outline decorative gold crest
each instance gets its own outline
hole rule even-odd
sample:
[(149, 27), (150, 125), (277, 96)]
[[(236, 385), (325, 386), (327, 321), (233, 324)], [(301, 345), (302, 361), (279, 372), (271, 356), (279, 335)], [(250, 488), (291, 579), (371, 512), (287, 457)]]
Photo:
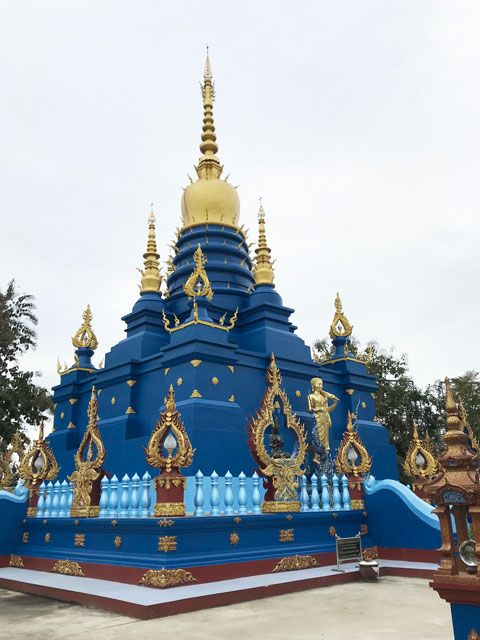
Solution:
[(18, 429), (13, 437), (9, 447), (2, 458), (0, 456), (0, 490), (8, 490), (13, 491), (15, 482), (15, 476), (19, 471), (21, 462), (25, 454), (25, 452)]
[(24, 568), (24, 565), (21, 557), (12, 554), (10, 558), (9, 565), (11, 567), (20, 568)]
[(229, 537), (230, 543), (231, 545), (236, 546), (238, 543), (240, 538), (238, 534), (236, 532), (232, 532)]
[(213, 296), (213, 291), (204, 266), (206, 262), (206, 259), (202, 252), (200, 242), (193, 256), (195, 264), (195, 268), (183, 286), (183, 289), (186, 295), (190, 298), (194, 298), (198, 296), (205, 297), (209, 300), (211, 300)]
[(354, 414), (349, 411), (347, 419), (347, 428), (343, 435), (343, 439), (339, 448), (335, 462), (335, 466), (338, 473), (347, 474), (352, 474), (356, 476), (370, 472), (372, 460), (363, 444), (358, 432), (354, 429), (353, 422)]
[(329, 334), (331, 339), (333, 339), (336, 337), (347, 337), (351, 335), (353, 330), (353, 326), (349, 322), (343, 312), (342, 307), (342, 302), (337, 291), (335, 302), (335, 307), (336, 311), (331, 325)]
[(158, 551), (168, 552), (171, 551), (175, 551), (177, 548), (177, 536), (159, 536), (158, 539)]
[(291, 557), (283, 558), (276, 566), (272, 572), (280, 572), (297, 570), (313, 568), (320, 566), (316, 559), (312, 556), (304, 556), (296, 555)]
[(84, 574), (79, 564), (76, 562), (67, 559), (65, 560), (60, 560), (55, 563), (50, 572), (56, 573), (73, 576), (83, 577)]
[(98, 427), (98, 404), (94, 386), (93, 385), (87, 412), (88, 416), (88, 424), (82, 440), (74, 458), (76, 470), (68, 478), (73, 484), (74, 497), (70, 512), (71, 517), (98, 517), (99, 507), (91, 504), (91, 495), (93, 484), (100, 476), (100, 471), (105, 460), (106, 452)]
[(148, 570), (142, 577), (139, 583), (141, 585), (150, 587), (163, 588), (171, 587), (198, 581), (191, 573), (183, 569), (172, 569), (168, 570), (163, 568), (160, 570)]
[[(156, 422), (155, 427), (146, 449), (144, 448), (147, 457), (147, 461), (150, 466), (157, 468), (165, 468), (168, 473), (173, 468), (183, 468), (187, 467), (192, 463), (194, 452), (183, 423), (180, 418), (180, 414), (176, 408), (173, 385), (170, 385), (167, 396), (164, 401), (165, 403), (165, 411), (160, 414), (160, 419)], [(164, 442), (170, 432), (176, 440), (175, 446), (176, 452), (172, 458), (173, 449), (169, 453), (167, 458), (163, 453)]]
[(279, 530), (279, 542), (283, 543), (288, 542), (293, 542), (294, 540), (294, 529), (289, 529), (285, 530)]
[[(272, 477), (275, 490), (275, 505), (264, 502), (262, 506), (262, 511), (298, 511), (300, 507), (296, 490), (299, 485), (298, 478), (304, 471), (301, 467), (304, 461), (306, 450), (306, 435), (303, 427), (293, 412), (286, 392), (281, 388), (282, 380), (280, 372), (276, 365), (275, 359), (272, 352), (270, 364), (266, 374), (268, 384), (263, 396), (260, 410), (256, 411), (256, 416), (249, 421), (247, 428), (249, 446), (253, 457), (260, 466), (261, 475)], [(274, 411), (277, 403), (283, 410), (287, 428), (293, 431), (297, 435), (298, 447), (294, 455), (285, 454), (280, 457), (274, 458), (267, 452), (264, 441), (267, 429), (274, 426)]]
[(77, 348), (88, 348), (95, 350), (98, 345), (98, 341), (92, 329), (91, 325), (92, 315), (89, 304), (83, 314), (83, 323), (79, 330), (75, 334), (72, 339), (73, 346)]
[(406, 474), (415, 477), (420, 477), (426, 480), (430, 479), (438, 472), (439, 468), (434, 455), (433, 446), (430, 439), (421, 439), (419, 436), (416, 423), (414, 421), (413, 426), (413, 436), (409, 446), (403, 467)]
[(43, 481), (49, 481), (53, 480), (57, 477), (59, 470), (57, 462), (48, 442), (44, 438), (44, 423), (42, 419), (40, 427), (38, 439), (24, 456), (20, 464), (19, 474), (21, 478), (27, 481), (33, 485), (39, 484)]

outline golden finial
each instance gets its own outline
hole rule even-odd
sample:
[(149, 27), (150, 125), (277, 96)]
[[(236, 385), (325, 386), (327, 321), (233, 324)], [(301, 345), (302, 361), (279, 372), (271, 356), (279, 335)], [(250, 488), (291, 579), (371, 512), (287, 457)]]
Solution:
[(83, 314), (83, 323), (72, 339), (73, 346), (79, 348), (88, 348), (94, 350), (98, 347), (98, 341), (91, 327), (92, 315), (89, 304)]
[(265, 212), (263, 208), (262, 198), (260, 198), (260, 205), (258, 213), (259, 229), (259, 236), (258, 245), (255, 250), (254, 267), (254, 275), (256, 285), (260, 285), (265, 284), (274, 286), (274, 277), (273, 268), (270, 255), (271, 251), (266, 242), (265, 225)]
[(352, 334), (353, 326), (349, 322), (343, 312), (342, 307), (342, 302), (337, 291), (335, 302), (335, 307), (336, 311), (331, 325), (329, 334), (331, 339), (333, 339), (336, 337), (347, 337)]
[(418, 432), (417, 425), (415, 421), (413, 421), (413, 438), (416, 440), (420, 439), (419, 438)]
[(477, 439), (474, 433), (468, 420), (468, 418), (460, 396), (458, 396), (458, 414), (463, 428), (468, 433), (472, 448), (478, 452), (480, 452), (480, 444)]
[(215, 89), (212, 80), (212, 72), (207, 48), (207, 54), (204, 73), (204, 82), (201, 87), (203, 100), (204, 111), (204, 115), (200, 148), (203, 155), (196, 170), (199, 178), (203, 177), (208, 179), (213, 177), (219, 178), (223, 169), (215, 155), (218, 151), (218, 146), (216, 142), (216, 137), (213, 116), (213, 103), (215, 99)]
[(43, 441), (44, 439), (44, 422), (43, 417), (40, 423), (38, 441)]
[(165, 407), (166, 412), (172, 412), (172, 413), (176, 411), (175, 397), (173, 385), (171, 384), (168, 391), (167, 397), (164, 399)]
[(347, 417), (347, 427), (346, 431), (350, 433), (354, 431), (353, 422), (352, 417), (353, 419), (354, 414), (349, 411), (348, 410)]
[(140, 289), (141, 293), (152, 292), (158, 293), (159, 292), (162, 280), (159, 269), (159, 255), (157, 251), (155, 231), (155, 217), (153, 211), (153, 204), (152, 207), (149, 218), (149, 225), (147, 249), (143, 256), (144, 258), (144, 270), (139, 270), (142, 276)]
[(454, 400), (449, 379), (448, 377), (445, 378), (446, 392), (446, 405), (447, 419), (446, 421), (447, 431), (457, 430), (461, 427), (461, 423), (458, 414), (457, 406)]
[(57, 358), (57, 373), (60, 374), (62, 369), (61, 368), (61, 364), (58, 356)]
[(200, 242), (193, 256), (195, 264), (195, 268), (183, 286), (183, 290), (188, 297), (195, 299), (195, 297), (200, 296), (206, 297), (210, 301), (213, 296), (213, 291), (204, 266), (206, 261), (206, 259), (202, 252)]

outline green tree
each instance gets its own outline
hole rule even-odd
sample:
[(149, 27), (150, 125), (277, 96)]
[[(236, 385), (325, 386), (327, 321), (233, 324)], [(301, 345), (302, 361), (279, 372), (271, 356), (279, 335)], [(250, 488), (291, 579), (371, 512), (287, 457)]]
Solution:
[(36, 384), (34, 378), (40, 374), (30, 371), (22, 371), (18, 360), (29, 350), (36, 347), (36, 336), (35, 327), (37, 323), (35, 312), (34, 298), (30, 295), (19, 294), (12, 280), (3, 293), (0, 289), (0, 450), (5, 450), (17, 429), (23, 432), (27, 425), (39, 425), (42, 417), (46, 417), (53, 407), (48, 391)]

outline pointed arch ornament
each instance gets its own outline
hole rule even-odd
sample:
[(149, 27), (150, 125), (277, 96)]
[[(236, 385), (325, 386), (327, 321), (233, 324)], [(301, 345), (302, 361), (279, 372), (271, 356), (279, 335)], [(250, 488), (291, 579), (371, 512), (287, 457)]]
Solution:
[(72, 343), (75, 348), (88, 348), (94, 351), (98, 346), (98, 341), (94, 333), (91, 324), (92, 318), (92, 314), (89, 303), (82, 315), (83, 319), (82, 325), (72, 338)]
[[(267, 489), (266, 498), (261, 507), (263, 513), (295, 512), (300, 510), (300, 503), (298, 499), (297, 489), (299, 485), (299, 477), (305, 472), (302, 468), (306, 453), (306, 434), (303, 426), (297, 417), (292, 411), (288, 397), (282, 386), (282, 378), (272, 352), (270, 363), (266, 373), (267, 385), (262, 400), (260, 409), (256, 411), (256, 416), (251, 418), (247, 423), (248, 442), (253, 458), (259, 465), (260, 474), (267, 478)], [(296, 450), (290, 457), (282, 458), (273, 458), (267, 450), (264, 443), (266, 430), (274, 425), (274, 410), (279, 400), (283, 408), (287, 428), (295, 433), (298, 445)]]
[(98, 517), (100, 509), (99, 505), (100, 493), (100, 481), (106, 474), (103, 469), (106, 453), (98, 426), (98, 404), (95, 386), (93, 386), (87, 411), (88, 423), (83, 438), (75, 455), (75, 471), (68, 478), (73, 484), (74, 499), (70, 511), (70, 517)]
[(18, 454), (19, 463), (17, 472), (19, 471), (21, 462), (25, 454), (25, 449), (21, 440), (19, 431), (17, 430), (13, 437), (9, 447), (5, 453), (0, 459), (0, 490), (13, 491), (15, 480), (15, 472), (12, 471), (13, 455)]
[[(164, 400), (165, 406), (165, 411), (161, 413), (145, 450), (147, 462), (152, 467), (160, 469), (160, 474), (154, 480), (154, 487), (157, 497), (154, 509), (154, 516), (183, 516), (186, 512), (186, 506), (183, 499), (186, 486), (186, 479), (181, 473), (180, 469), (191, 465), (195, 451), (192, 446), (176, 406), (173, 385), (170, 385), (167, 396)], [(165, 457), (164, 447), (169, 455)]]
[[(347, 418), (347, 427), (343, 434), (343, 438), (339, 448), (335, 462), (335, 466), (338, 472), (356, 478), (368, 473), (371, 469), (372, 459), (369, 455), (363, 443), (357, 430), (354, 428), (353, 421), (356, 415), (348, 411)], [(357, 455), (357, 457), (354, 461), (349, 454), (352, 447)]]
[(353, 330), (353, 326), (350, 323), (346, 317), (343, 312), (341, 299), (337, 291), (335, 302), (335, 313), (330, 329), (329, 335), (332, 340), (336, 337), (347, 337), (351, 335)]
[(191, 274), (183, 286), (183, 289), (185, 293), (189, 298), (204, 297), (211, 301), (213, 296), (213, 291), (205, 269), (206, 258), (203, 254), (200, 243), (193, 256), (195, 267)]
[[(430, 438), (420, 439), (416, 423), (414, 421), (413, 426), (413, 435), (406, 456), (403, 467), (406, 474), (425, 481), (429, 481), (432, 477), (438, 473), (439, 467), (434, 454), (433, 447)], [(419, 457), (424, 461), (422, 463)]]
[(39, 496), (39, 486), (44, 481), (52, 481), (57, 477), (59, 470), (58, 464), (49, 444), (44, 437), (44, 421), (42, 420), (40, 427), (38, 438), (24, 456), (20, 464), (19, 475), (29, 486), (30, 495), (29, 506), (27, 512), (27, 517), (35, 517), (37, 512), (37, 504)]

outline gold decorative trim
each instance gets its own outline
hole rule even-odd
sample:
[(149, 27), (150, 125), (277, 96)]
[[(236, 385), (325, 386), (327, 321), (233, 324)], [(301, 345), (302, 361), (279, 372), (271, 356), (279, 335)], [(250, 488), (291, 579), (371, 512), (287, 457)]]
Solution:
[(231, 545), (236, 546), (238, 543), (240, 538), (238, 534), (236, 532), (232, 532), (229, 537), (230, 543)]
[(162, 551), (166, 553), (172, 551), (177, 551), (177, 536), (159, 536), (158, 539), (158, 551)]
[(373, 546), (375, 547), (371, 547), (362, 549), (363, 559), (367, 561), (370, 561), (378, 558), (379, 557), (378, 552), (378, 546)]
[(114, 545), (117, 549), (120, 548), (121, 544), (122, 544), (122, 540), (121, 536), (116, 536), (114, 539)]
[(219, 381), (218, 377), (214, 376), (215, 377), (212, 377), (211, 381), (214, 386), (218, 385)]
[(175, 502), (171, 503), (156, 503), (154, 506), (154, 517), (167, 516), (185, 516), (186, 512), (186, 506), (184, 502)]
[(262, 513), (283, 513), (290, 512), (294, 513), (300, 511), (300, 501), (263, 501), (261, 507)]
[(48, 544), (49, 543), (51, 539), (51, 535), (50, 533), (46, 533), (44, 538), (45, 542), (46, 543)]
[(314, 568), (320, 566), (316, 559), (312, 556), (304, 556), (296, 555), (289, 557), (283, 558), (275, 567), (272, 572), (281, 572), (305, 569)]
[(29, 541), (29, 532), (24, 532), (22, 538), (22, 542), (24, 543), (28, 543)]
[(74, 546), (85, 546), (85, 534), (75, 534), (74, 542)]
[(301, 393), (300, 390), (296, 390), (295, 394), (297, 398), (301, 397)]
[(37, 508), (35, 507), (29, 507), (27, 510), (27, 518), (35, 518), (37, 513)]
[(9, 565), (11, 567), (20, 568), (24, 568), (24, 565), (21, 557), (16, 555), (12, 554), (10, 558)]
[(137, 382), (137, 380), (129, 379), (131, 380), (127, 380), (126, 383), (129, 387), (133, 387)]
[(364, 509), (364, 501), (360, 499), (356, 500), (351, 500), (350, 504), (351, 508), (351, 510), (360, 510)]
[(227, 367), (230, 371), (233, 375), (234, 373), (234, 366), (232, 365), (227, 365)]
[(129, 406), (125, 412), (125, 415), (131, 415), (136, 413), (134, 409), (130, 406)]
[(69, 403), (73, 406), (78, 400), (78, 398), (70, 398), (69, 401)]
[(350, 323), (346, 317), (343, 312), (341, 299), (337, 291), (335, 302), (335, 314), (330, 328), (329, 335), (332, 340), (336, 337), (349, 337), (352, 333), (353, 327)]
[(329, 529), (329, 535), (333, 537), (336, 535), (336, 528), (334, 526), (330, 526)]
[(234, 520), (234, 522), (238, 524), (239, 523), (241, 522), (241, 518), (239, 517), (235, 517)]
[(279, 530), (279, 541), (280, 543), (293, 542), (294, 540), (294, 530), (293, 528), (291, 529), (283, 530)]
[(190, 398), (202, 398), (202, 396), (197, 389), (194, 389), (191, 395), (190, 394)]
[(116, 520), (112, 520), (111, 523), (111, 525), (115, 527), (117, 525), (117, 521)]
[(84, 577), (83, 571), (80, 565), (76, 562), (67, 559), (65, 560), (60, 560), (55, 563), (50, 572), (57, 573), (67, 575), (80, 577)]
[(206, 258), (202, 251), (200, 242), (194, 253), (193, 258), (195, 264), (195, 268), (183, 286), (184, 293), (190, 298), (195, 299), (196, 296), (205, 297), (210, 301), (213, 299), (213, 291), (204, 266), (206, 262)]
[(345, 393), (346, 393), (350, 395), (352, 395), (354, 393), (354, 389), (345, 389)]
[[(435, 458), (432, 441), (428, 438), (421, 439), (419, 436), (416, 423), (414, 421), (413, 426), (413, 436), (410, 442), (403, 467), (406, 474), (413, 477), (422, 478), (428, 481), (439, 472), (438, 464)], [(418, 456), (423, 459), (424, 463), (421, 467), (417, 462)]]
[(67, 429), (75, 429), (76, 427), (73, 422), (69, 422), (68, 426), (67, 424)]
[(97, 504), (97, 506), (87, 505), (89, 506), (76, 506), (72, 505), (70, 509), (70, 517), (79, 517), (83, 518), (85, 517), (89, 518), (94, 517), (99, 517), (100, 508)]
[(114, 405), (115, 405), (116, 401), (116, 399), (117, 398), (113, 397), (111, 399), (111, 404)]
[(189, 362), (191, 363), (193, 367), (198, 367), (202, 362), (202, 360), (196, 359), (192, 360)]
[[(348, 411), (347, 423), (347, 427), (343, 434), (343, 439), (338, 450), (337, 457), (335, 461), (335, 466), (338, 473), (347, 474), (352, 474), (356, 477), (366, 473), (371, 470), (372, 460), (363, 444), (358, 431), (354, 429), (353, 422), (354, 414)], [(348, 457), (349, 448), (353, 448), (357, 454), (356, 460), (351, 462)], [(358, 460), (357, 464), (354, 463)]]
[[(58, 464), (49, 444), (44, 437), (44, 421), (42, 420), (40, 426), (38, 439), (34, 441), (33, 445), (22, 458), (19, 468), (19, 474), (20, 478), (27, 480), (29, 485), (35, 485), (39, 484), (43, 481), (53, 481), (57, 477), (59, 470)], [(37, 469), (36, 462), (40, 459), (43, 463), (38, 471)], [(31, 507), (27, 512), (27, 517), (35, 517), (31, 514)]]
[(235, 397), (233, 393), (230, 398), (229, 397), (228, 402), (235, 402)]
[(360, 534), (363, 535), (367, 535), (368, 533), (368, 528), (367, 524), (361, 524), (360, 530)]
[(83, 323), (79, 330), (75, 334), (72, 339), (73, 346), (77, 348), (88, 348), (94, 350), (98, 347), (98, 342), (91, 326), (92, 315), (89, 303), (82, 315), (83, 319)]
[(61, 412), (60, 415), (60, 419), (63, 419), (65, 414), (63, 413), (65, 412)]
[(165, 368), (164, 372), (165, 376), (167, 376), (170, 370), (170, 367), (166, 367), (168, 368)]
[(180, 376), (177, 380), (177, 386), (181, 386), (183, 384), (183, 380)]
[(161, 527), (173, 526), (174, 522), (173, 520), (167, 520), (167, 518), (163, 518), (163, 519), (158, 521), (157, 524)]
[(167, 569), (163, 568), (160, 570), (149, 570), (144, 574), (139, 582), (140, 585), (145, 586), (159, 588), (165, 588), (190, 583), (198, 581), (191, 573), (183, 569)]

